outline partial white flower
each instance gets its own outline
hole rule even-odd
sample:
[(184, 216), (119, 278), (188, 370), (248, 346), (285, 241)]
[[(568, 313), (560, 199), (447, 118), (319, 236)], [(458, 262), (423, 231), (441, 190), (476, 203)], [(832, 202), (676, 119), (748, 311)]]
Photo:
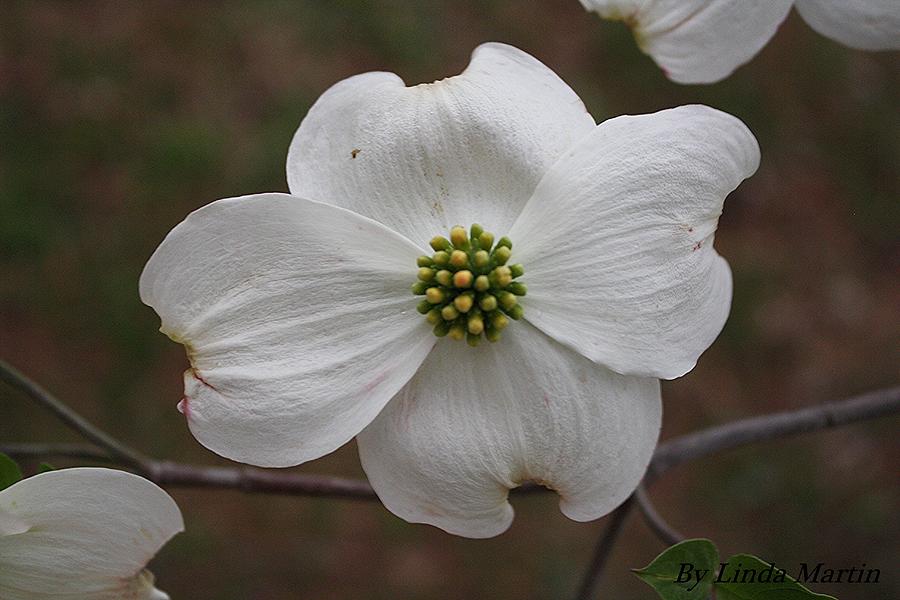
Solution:
[[(795, 0), (580, 0), (585, 8), (611, 20), (622, 20), (630, 26), (641, 49), (653, 58), (671, 80), (680, 83), (713, 83), (727, 77), (737, 68), (752, 59), (771, 38), (794, 4)], [(900, 3), (896, 0), (796, 0), (796, 7), (801, 16), (818, 32), (848, 46), (866, 50), (883, 50), (900, 49)]]
[(900, 3), (896, 0), (796, 0), (795, 5), (798, 12), (811, 27), (821, 34), (850, 47), (865, 50), (900, 50)]
[(47, 472), (22, 480), (0, 492), (0, 597), (4, 600), (50, 600), (54, 599), (103, 600), (167, 600), (168, 596), (154, 587), (154, 576), (145, 569), (148, 562), (169, 539), (184, 529), (180, 511), (170, 496), (150, 481), (126, 472), (101, 468), (73, 468)]
[[(530, 479), (558, 491), (563, 513), (576, 520), (597, 519), (622, 502), (639, 482), (656, 445), (661, 413), (658, 379), (683, 376), (718, 334), (730, 309), (731, 279), (727, 263), (713, 250), (713, 236), (725, 196), (758, 167), (759, 153), (755, 138), (738, 119), (707, 107), (687, 106), (650, 115), (621, 117), (597, 126), (573, 91), (538, 60), (508, 45), (484, 44), (461, 75), (411, 88), (391, 73), (367, 73), (339, 82), (321, 96), (300, 126), (290, 148), (287, 170), (292, 195), (272, 193), (220, 200), (198, 210), (172, 230), (148, 262), (141, 279), (141, 298), (161, 315), (163, 332), (186, 346), (190, 362), (181, 408), (199, 442), (227, 458), (263, 466), (292, 466), (331, 452), (357, 435), (362, 465), (386, 507), (408, 521), (429, 523), (463, 536), (488, 537), (504, 531), (513, 519), (507, 491)], [(468, 232), (456, 224), (479, 223)]]

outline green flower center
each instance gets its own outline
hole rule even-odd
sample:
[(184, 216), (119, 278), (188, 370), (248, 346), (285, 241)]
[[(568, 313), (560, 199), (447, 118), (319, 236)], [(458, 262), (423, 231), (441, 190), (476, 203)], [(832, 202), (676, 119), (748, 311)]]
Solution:
[(470, 346), (477, 346), (483, 334), (490, 342), (496, 342), (511, 319), (518, 320), (524, 314), (517, 297), (526, 295), (527, 288), (524, 284), (515, 280), (525, 272), (521, 264), (508, 265), (512, 252), (512, 242), (506, 237), (501, 237), (494, 245), (494, 234), (485, 231), (479, 224), (473, 224), (468, 233), (462, 225), (451, 228), (449, 240), (442, 236), (436, 236), (429, 242), (435, 253), (431, 256), (420, 256), (417, 260), (418, 269), (417, 280), (412, 286), (413, 294), (424, 296), (416, 308), (433, 327), (434, 335), (459, 340), (466, 339)]

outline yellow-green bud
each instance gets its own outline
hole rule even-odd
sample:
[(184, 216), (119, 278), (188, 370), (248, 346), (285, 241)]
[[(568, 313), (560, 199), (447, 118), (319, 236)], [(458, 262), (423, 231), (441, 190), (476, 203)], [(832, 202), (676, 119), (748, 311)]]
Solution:
[(474, 253), (473, 259), (473, 263), (475, 267), (480, 269), (485, 267), (489, 265), (490, 260), (490, 256), (488, 252), (484, 250), (479, 250)]
[(501, 331), (506, 328), (509, 322), (507, 318), (501, 312), (496, 312), (491, 315), (490, 320), (491, 327), (499, 331)]
[(469, 333), (475, 335), (479, 335), (483, 332), (484, 328), (484, 323), (483, 318), (479, 315), (470, 316), (467, 322), (467, 329)]
[(417, 305), (417, 311), (421, 314), (425, 314), (429, 312), (432, 308), (432, 304), (425, 300), (421, 300)]
[(516, 296), (511, 293), (507, 291), (503, 291), (498, 294), (497, 298), (501, 307), (505, 310), (511, 309), (517, 304), (517, 300)]
[(426, 300), (432, 304), (439, 304), (444, 301), (446, 295), (442, 289), (435, 287), (430, 287), (426, 292)]
[(515, 320), (519, 320), (523, 315), (524, 311), (521, 305), (517, 304), (510, 309), (505, 311), (507, 315), (511, 318)]
[(450, 327), (450, 323), (445, 321), (441, 321), (434, 326), (433, 331), (434, 335), (438, 337), (443, 337), (447, 335), (449, 331)]
[(452, 272), (448, 270), (441, 270), (436, 273), (435, 278), (436, 282), (443, 286), (448, 287), (451, 285), (453, 276)]
[(471, 226), (470, 231), (470, 237), (473, 242), (477, 241), (484, 230), (482, 226), (476, 223)]
[(482, 310), (486, 312), (490, 312), (496, 310), (498, 305), (497, 298), (492, 295), (486, 295), (481, 297), (479, 301), (479, 306)]
[(479, 245), (481, 249), (489, 250), (493, 245), (494, 237), (492, 233), (484, 231), (479, 235)]
[(440, 266), (444, 266), (448, 264), (450, 256), (448, 252), (442, 250), (437, 252), (433, 256), (433, 261), (436, 265)]
[(454, 247), (459, 248), (465, 248), (469, 245), (468, 235), (464, 227), (457, 225), (450, 229), (450, 240)]
[(527, 293), (527, 287), (525, 284), (518, 282), (513, 282), (508, 285), (506, 289), (510, 292), (518, 296), (525, 296)]
[(432, 266), (433, 262), (433, 258), (426, 256), (419, 256), (417, 259), (417, 266), (422, 267), (427, 267)]
[(434, 236), (430, 241), (430, 246), (436, 251), (443, 251), (450, 250), (452, 246), (449, 240), (442, 236)]
[(441, 316), (444, 320), (449, 321), (453, 321), (459, 316), (459, 312), (453, 304), (446, 304), (441, 310)]
[(512, 276), (509, 268), (505, 266), (499, 266), (493, 270), (491, 274), (494, 281), (498, 287), (504, 288), (512, 282)]
[(475, 279), (474, 286), (474, 290), (481, 292), (487, 291), (490, 287), (490, 282), (488, 277), (484, 275), (480, 275)]
[(464, 326), (460, 323), (455, 323), (450, 326), (448, 334), (450, 338), (456, 340), (463, 340), (466, 334), (466, 330)]
[(432, 308), (426, 315), (426, 320), (429, 324), (436, 325), (442, 321), (442, 311), (436, 308)]
[(470, 271), (466, 270), (462, 270), (453, 274), (452, 280), (455, 287), (460, 288), (468, 288), (472, 286), (473, 280), (473, 275)]
[(499, 340), (501, 335), (501, 331), (495, 328), (489, 327), (485, 332), (485, 336), (489, 342), (493, 343)]
[(522, 264), (518, 264), (511, 265), (510, 268), (513, 277), (516, 278), (522, 276), (524, 273), (524, 268)]
[(499, 265), (505, 265), (511, 256), (511, 249), (505, 246), (500, 246), (495, 250), (493, 254), (494, 262)]
[(509, 237), (504, 236), (500, 238), (500, 239), (497, 243), (498, 248), (499, 247), (506, 247), (510, 249), (511, 251), (512, 247), (512, 242)]
[(474, 301), (472, 296), (467, 294), (462, 295), (458, 296), (453, 300), (453, 304), (459, 312), (464, 313), (468, 312), (473, 307)]
[(420, 281), (426, 282), (431, 281), (434, 277), (435, 273), (434, 269), (427, 267), (422, 267), (418, 269), (417, 277)]
[(462, 268), (468, 266), (468, 255), (464, 251), (460, 250), (454, 250), (450, 255), (450, 264), (455, 267)]
[(479, 343), (481, 338), (479, 334), (474, 334), (468, 333), (466, 337), (467, 344), (471, 347), (476, 347)]
[(416, 283), (412, 284), (411, 289), (413, 294), (417, 295), (421, 295), (425, 294), (427, 289), (429, 288), (429, 284), (422, 281), (417, 281)]

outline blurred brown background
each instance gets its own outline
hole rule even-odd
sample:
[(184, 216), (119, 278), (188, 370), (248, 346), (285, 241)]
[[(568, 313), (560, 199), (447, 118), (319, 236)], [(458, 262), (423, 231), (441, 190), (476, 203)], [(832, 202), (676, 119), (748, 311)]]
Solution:
[[(182, 349), (157, 332), (158, 318), (137, 297), (137, 280), (144, 263), (164, 235), (190, 211), (217, 198), (285, 189), (284, 158), (293, 132), (317, 95), (343, 77), (369, 70), (395, 70), (411, 85), (460, 72), (476, 44), (490, 39), (512, 43), (539, 57), (575, 89), (598, 120), (698, 101), (737, 114), (759, 138), (764, 159), (758, 173), (727, 201), (716, 243), (736, 275), (733, 313), (722, 335), (688, 377), (665, 385), (664, 438), (735, 418), (814, 404), (897, 383), (900, 244), (898, 202), (900, 63), (897, 53), (861, 53), (820, 37), (793, 13), (764, 51), (724, 83), (701, 87), (672, 85), (637, 47), (626, 27), (587, 14), (576, 0), (328, 1), (247, 2), (4, 2), (0, 15), (0, 355), (34, 377), (100, 426), (155, 457), (227, 465), (195, 442), (175, 406), (181, 393)], [(455, 538), (429, 526), (405, 524), (375, 503), (174, 490), (189, 529), (170, 543), (152, 564), (160, 585), (176, 599), (563, 598), (572, 595), (602, 523), (577, 524), (562, 517), (552, 496), (515, 499), (518, 516), (510, 532), (485, 542)], [(666, 476), (651, 492), (663, 514), (687, 535), (711, 537), (725, 553), (752, 552), (793, 570), (801, 561), (882, 568), (878, 586), (816, 586), (843, 599), (900, 598), (896, 418), (742, 450), (684, 466)], [(632, 516), (602, 585), (604, 598), (654, 598), (654, 593), (627, 571), (647, 564), (663, 546)], [(6, 387), (0, 389), (0, 441), (62, 441), (78, 439)], [(298, 471), (363, 476), (352, 444)]]

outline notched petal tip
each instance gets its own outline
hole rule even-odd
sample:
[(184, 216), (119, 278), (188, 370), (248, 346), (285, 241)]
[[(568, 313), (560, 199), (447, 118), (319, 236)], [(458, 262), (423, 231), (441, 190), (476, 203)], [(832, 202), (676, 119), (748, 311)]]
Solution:
[(190, 419), (190, 407), (189, 400), (188, 396), (183, 396), (176, 405), (176, 409), (188, 419)]
[[(371, 484), (388, 510), (407, 521), (428, 523), (454, 534), (469, 537), (492, 537), (507, 530), (515, 513), (508, 500), (509, 491), (531, 480), (559, 492), (563, 513), (579, 520), (598, 519), (623, 501), (642, 478), (658, 439), (661, 411), (658, 379), (625, 377), (597, 366), (523, 322), (511, 331), (503, 346), (485, 345), (472, 349), (453, 344), (439, 344), (407, 386), (357, 438), (361, 462)], [(459, 365), (449, 373), (446, 364)]]
[(405, 522), (432, 526), (450, 534), (473, 539), (486, 539), (498, 536), (507, 531), (514, 520), (515, 510), (508, 501), (508, 488), (503, 501), (493, 509), (464, 514), (449, 512), (436, 504), (425, 501), (412, 505), (404, 505), (379, 496), (384, 506), (393, 514)]

